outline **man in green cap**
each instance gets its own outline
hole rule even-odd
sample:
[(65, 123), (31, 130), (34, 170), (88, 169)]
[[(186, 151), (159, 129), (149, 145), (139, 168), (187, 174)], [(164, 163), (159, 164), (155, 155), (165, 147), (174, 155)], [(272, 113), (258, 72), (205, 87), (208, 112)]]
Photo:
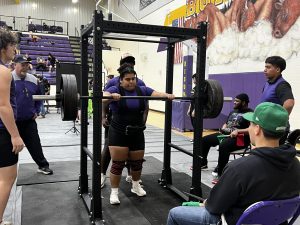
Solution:
[(276, 103), (265, 102), (258, 105), (254, 112), (245, 113), (244, 118), (250, 122), (249, 132), (251, 143), (255, 146), (249, 156), (237, 159), (227, 164), (219, 181), (212, 189), (208, 198), (204, 203), (204, 207), (187, 207), (183, 206), (174, 208), (170, 211), (168, 219), (167, 225), (204, 224), (216, 224), (220, 219), (220, 215), (224, 214), (227, 224), (232, 225), (236, 224), (239, 218), (247, 207), (258, 201), (271, 200), (287, 199), (298, 196), (300, 191), (300, 163), (296, 157), (296, 150), (294, 146), (288, 145), (279, 145), (279, 140), (286, 130), (288, 119), (288, 112), (281, 106)]

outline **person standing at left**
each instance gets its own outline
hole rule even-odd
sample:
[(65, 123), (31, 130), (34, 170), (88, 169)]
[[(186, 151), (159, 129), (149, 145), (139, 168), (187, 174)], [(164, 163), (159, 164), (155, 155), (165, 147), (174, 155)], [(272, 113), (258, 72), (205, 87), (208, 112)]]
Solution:
[(17, 55), (14, 61), (15, 63), (15, 70), (12, 72), (16, 87), (17, 112), (17, 125), (21, 136), (24, 141), (27, 148), (31, 156), (38, 166), (38, 172), (47, 175), (53, 174), (53, 171), (49, 168), (49, 164), (44, 156), (37, 127), (37, 124), (35, 120), (40, 111), (41, 101), (34, 101), (32, 95), (39, 95), (41, 94), (37, 78), (31, 74), (27, 73), (29, 63), (26, 57), (21, 55)]
[(3, 216), (11, 190), (17, 175), (17, 171), (18, 153), (23, 149), (24, 145), (23, 141), (18, 131), (15, 121), (17, 109), (16, 107), (15, 88), (13, 79), (9, 69), (5, 65), (9, 63), (13, 59), (15, 54), (17, 41), (15, 36), (10, 32), (4, 30), (0, 30), (0, 225), (4, 225)]

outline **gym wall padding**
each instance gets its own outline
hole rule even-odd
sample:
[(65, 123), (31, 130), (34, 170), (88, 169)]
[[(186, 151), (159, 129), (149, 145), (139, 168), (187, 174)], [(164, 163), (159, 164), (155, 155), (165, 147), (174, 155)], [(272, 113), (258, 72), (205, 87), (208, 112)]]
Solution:
[[(248, 94), (250, 100), (249, 107), (253, 109), (259, 104), (264, 83), (267, 82), (263, 72), (246, 72), (244, 73), (239, 73), (217, 74), (210, 74), (209, 79), (217, 80), (221, 83), (224, 95), (224, 96), (233, 98), (240, 93), (244, 93)], [(226, 120), (228, 115), (233, 108), (233, 101), (231, 102), (224, 102), (223, 108), (220, 114), (217, 118), (213, 119), (204, 119), (204, 129), (218, 129), (223, 125)]]
[[(263, 72), (247, 72), (243, 73), (237, 73), (217, 74), (213, 74), (209, 75), (209, 79), (217, 80), (221, 83), (223, 91), (225, 97), (230, 97), (234, 98), (238, 94), (243, 92), (248, 94), (250, 100), (249, 107), (253, 109), (259, 104), (263, 86), (266, 80)], [(173, 101), (172, 122), (172, 128), (176, 129), (180, 131), (188, 131), (193, 130), (190, 119), (186, 114), (189, 106), (189, 102), (183, 101)], [(211, 119), (204, 119), (203, 123), (203, 129), (218, 129), (225, 123), (229, 113), (233, 108), (233, 101), (231, 102), (224, 102), (223, 108), (220, 114), (217, 118)]]

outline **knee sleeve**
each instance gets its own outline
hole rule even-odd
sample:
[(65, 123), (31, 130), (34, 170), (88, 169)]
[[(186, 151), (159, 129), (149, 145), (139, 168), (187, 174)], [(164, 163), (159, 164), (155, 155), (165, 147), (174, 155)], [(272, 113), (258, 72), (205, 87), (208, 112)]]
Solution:
[(132, 170), (133, 171), (138, 171), (142, 170), (143, 159), (139, 160), (130, 160), (129, 163), (130, 167)]
[(112, 161), (112, 164), (110, 172), (115, 175), (121, 175), (122, 173), (122, 171), (125, 165), (125, 161)]

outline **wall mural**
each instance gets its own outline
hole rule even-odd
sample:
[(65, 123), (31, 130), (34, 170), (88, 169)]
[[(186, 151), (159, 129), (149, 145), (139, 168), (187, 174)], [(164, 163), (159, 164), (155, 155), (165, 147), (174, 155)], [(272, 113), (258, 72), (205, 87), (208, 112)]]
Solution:
[(156, 1), (157, 0), (140, 0), (140, 2), (139, 6), (140, 10), (142, 10), (148, 6), (152, 3)]
[(184, 26), (190, 28), (196, 28), (198, 22), (209, 21), (207, 45), (208, 45), (207, 54), (209, 58), (209, 65), (215, 65), (226, 64), (238, 59), (245, 58), (260, 61), (271, 55), (280, 55), (287, 59), (293, 56), (300, 57), (300, 0), (187, 0), (186, 5), (178, 8), (168, 14), (165, 21), (165, 25), (169, 25), (173, 20), (185, 16)]

